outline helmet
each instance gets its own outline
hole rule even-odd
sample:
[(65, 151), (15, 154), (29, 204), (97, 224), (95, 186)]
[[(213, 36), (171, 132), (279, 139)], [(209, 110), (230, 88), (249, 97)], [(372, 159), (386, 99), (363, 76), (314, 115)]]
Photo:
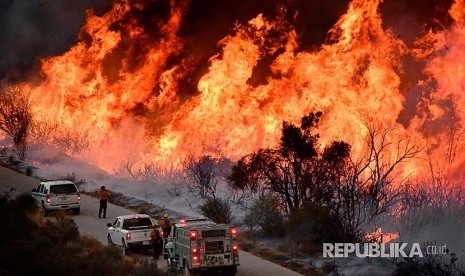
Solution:
[(168, 214), (166, 212), (164, 215), (164, 218), (168, 218)]

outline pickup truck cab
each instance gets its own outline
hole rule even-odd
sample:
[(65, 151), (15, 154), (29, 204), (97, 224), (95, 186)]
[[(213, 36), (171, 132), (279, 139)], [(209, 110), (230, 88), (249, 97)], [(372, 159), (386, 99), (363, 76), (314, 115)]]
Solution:
[(167, 266), (171, 272), (177, 272), (183, 270), (185, 275), (194, 274), (198, 274), (203, 275), (203, 272), (212, 271), (221, 271), (221, 275), (235, 275), (237, 272), (237, 266), (239, 266), (239, 252), (237, 242), (237, 228), (215, 223), (205, 218), (191, 219), (181, 220), (174, 225), (172, 239), (166, 245), (166, 252)]
[(35, 200), (36, 203), (39, 207), (43, 215), (46, 216), (53, 210), (72, 210), (74, 213), (76, 215), (80, 213), (80, 209), (81, 197), (80, 193), (74, 182), (67, 180), (52, 180), (50, 181), (43, 181), (39, 183), (38, 187), (33, 189), (31, 194)]
[(116, 245), (122, 247), (124, 254), (128, 254), (131, 250), (138, 249), (147, 249), (151, 248), (150, 240), (151, 241), (150, 233), (153, 227), (153, 222), (150, 216), (145, 214), (135, 214), (133, 215), (128, 215), (118, 216), (113, 223), (107, 223), (108, 231), (107, 235), (108, 245)]

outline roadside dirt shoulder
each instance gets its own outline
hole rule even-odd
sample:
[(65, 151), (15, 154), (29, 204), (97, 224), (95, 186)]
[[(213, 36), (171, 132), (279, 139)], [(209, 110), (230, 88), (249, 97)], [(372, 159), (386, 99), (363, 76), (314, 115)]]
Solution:
[(2, 192), (11, 192), (11, 196), (16, 196), (22, 192), (26, 191), (30, 191), (33, 187), (37, 186), (40, 180), (24, 175), (13, 170), (5, 167), (0, 166), (0, 184)]

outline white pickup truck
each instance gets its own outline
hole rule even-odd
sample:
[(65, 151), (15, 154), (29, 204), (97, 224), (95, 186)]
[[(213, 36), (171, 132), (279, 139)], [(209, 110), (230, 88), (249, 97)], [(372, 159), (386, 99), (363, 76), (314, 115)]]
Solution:
[(117, 245), (123, 248), (123, 254), (127, 254), (134, 249), (147, 249), (151, 248), (150, 239), (151, 241), (150, 233), (153, 227), (153, 222), (150, 216), (145, 214), (136, 214), (132, 215), (128, 215), (118, 216), (113, 223), (108, 223), (108, 233), (107, 235), (108, 245)]

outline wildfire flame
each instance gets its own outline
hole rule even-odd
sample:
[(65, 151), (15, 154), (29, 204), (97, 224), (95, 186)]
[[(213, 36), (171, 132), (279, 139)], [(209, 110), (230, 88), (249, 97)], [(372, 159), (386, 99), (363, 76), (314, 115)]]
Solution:
[[(320, 129), (323, 144), (334, 139), (341, 139), (351, 144), (355, 153), (362, 151), (367, 130), (366, 123), (394, 128), (389, 137), (394, 142), (409, 136), (420, 146), (427, 146), (429, 157), (443, 159), (445, 155), (449, 156), (451, 172), (457, 172), (465, 157), (460, 138), (465, 109), (458, 108), (464, 104), (465, 71), (463, 61), (465, 49), (465, 2), (456, 0), (449, 11), (454, 24), (444, 30), (426, 31), (409, 46), (390, 30), (383, 27), (383, 19), (379, 11), (381, 0), (354, 0), (328, 34), (328, 42), (316, 50), (299, 50), (299, 37), (296, 31), (283, 17), (267, 18), (260, 13), (246, 24), (237, 24), (231, 33), (217, 43), (222, 49), (210, 57), (209, 67), (196, 84), (199, 93), (191, 97), (182, 97), (180, 81), (194, 64), (190, 58), (174, 63), (169, 59), (182, 51), (185, 41), (177, 34), (189, 4), (185, 1), (171, 1), (169, 20), (152, 22), (156, 32), (148, 33), (146, 28), (130, 15), (146, 8), (145, 0), (133, 4), (128, 0), (117, 2), (111, 11), (100, 17), (88, 11), (86, 22), (81, 31), (79, 42), (62, 55), (43, 59), (42, 66), (43, 83), (38, 86), (28, 83), (21, 84), (24, 91), (33, 97), (34, 111), (39, 121), (56, 123), (60, 128), (54, 135), (85, 135), (89, 145), (85, 151), (68, 152), (86, 159), (109, 171), (127, 160), (143, 163), (159, 162), (166, 165), (191, 154), (223, 155), (235, 159), (260, 148), (277, 145), (282, 120), (296, 122), (310, 111), (323, 111), (324, 117)], [(422, 61), (424, 77), (414, 87), (422, 96), (409, 120), (401, 119), (406, 107), (407, 89), (401, 85), (408, 78), (404, 66), (407, 57)], [(255, 85), (248, 83), (259, 61), (266, 55), (274, 57), (270, 66), (272, 74), (263, 84)], [(418, 159), (405, 167), (408, 172), (421, 171), (425, 164)]]

